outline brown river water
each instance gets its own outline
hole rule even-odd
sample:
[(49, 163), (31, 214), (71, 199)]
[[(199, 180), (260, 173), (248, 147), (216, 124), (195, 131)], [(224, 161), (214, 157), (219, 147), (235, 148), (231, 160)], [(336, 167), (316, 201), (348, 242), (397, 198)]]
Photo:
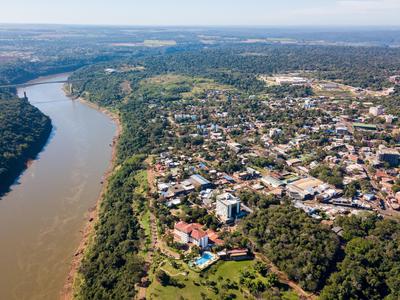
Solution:
[[(37, 158), (12, 187), (11, 191), (0, 199), (0, 299), (58, 299), (69, 270), (72, 259), (81, 239), (81, 231), (85, 225), (87, 212), (95, 204), (102, 187), (101, 182), (110, 162), (112, 151), (110, 144), (116, 132), (116, 125), (109, 117), (86, 105), (66, 97), (62, 89), (62, 84), (55, 83), (28, 87), (18, 91), (21, 95), (25, 90), (30, 102), (51, 118), (54, 128), (47, 145)], [(66, 80), (67, 74), (38, 79), (37, 82)]]

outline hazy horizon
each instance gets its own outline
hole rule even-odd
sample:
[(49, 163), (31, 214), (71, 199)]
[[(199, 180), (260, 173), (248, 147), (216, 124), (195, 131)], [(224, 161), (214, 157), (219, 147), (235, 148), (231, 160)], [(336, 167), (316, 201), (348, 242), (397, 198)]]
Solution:
[(145, 3), (134, 0), (117, 0), (112, 2), (103, 0), (89, 0), (85, 1), (71, 0), (67, 2), (46, 0), (27, 1), (19, 0), (10, 1), (0, 0), (1, 7), (0, 18), (2, 24), (33, 24), (123, 26), (140, 26), (217, 27), (292, 27), (296, 26), (309, 27), (342, 27), (346, 26), (359, 27), (395, 27), (400, 26), (400, 0), (304, 0), (300, 1), (284, 0), (278, 2), (269, 0), (249, 0), (245, 1), (233, 0), (219, 0), (218, 2), (210, 0), (196, 1), (172, 0), (150, 0)]
[(97, 23), (90, 24), (78, 23), (50, 23), (8, 22), (0, 22), (0, 26), (7, 27), (22, 27), (26, 26), (49, 27), (76, 27), (87, 28), (105, 27), (126, 28), (138, 28), (149, 29), (153, 28), (155, 29), (159, 28), (186, 29), (208, 29), (206, 28), (215, 29), (269, 29), (285, 29), (297, 31), (298, 29), (315, 31), (330, 29), (349, 31), (349, 29), (356, 30), (400, 30), (400, 24), (396, 25), (322, 25), (257, 25), (235, 24), (217, 25), (209, 24), (211, 25), (181, 24), (172, 25), (166, 24), (153, 24), (149, 25), (135, 24), (111, 24), (103, 23), (105, 24)]

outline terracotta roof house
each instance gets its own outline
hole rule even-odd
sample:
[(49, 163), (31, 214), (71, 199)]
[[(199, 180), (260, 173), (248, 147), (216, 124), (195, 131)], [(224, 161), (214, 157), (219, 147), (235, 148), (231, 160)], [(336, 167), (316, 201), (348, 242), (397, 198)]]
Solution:
[(174, 227), (174, 234), (177, 240), (178, 240), (182, 243), (191, 243), (198, 246), (202, 248), (204, 248), (208, 246), (208, 236), (206, 232), (202, 230), (202, 225), (197, 223), (188, 224), (188, 223), (181, 221), (177, 223), (176, 223)]

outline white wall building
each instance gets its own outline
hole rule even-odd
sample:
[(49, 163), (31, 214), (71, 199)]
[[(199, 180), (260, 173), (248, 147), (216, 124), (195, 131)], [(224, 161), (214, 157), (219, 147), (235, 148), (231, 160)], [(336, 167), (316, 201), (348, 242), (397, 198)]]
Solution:
[(177, 223), (176, 223), (174, 227), (174, 234), (176, 239), (180, 242), (186, 244), (191, 243), (202, 248), (204, 248), (208, 246), (208, 237), (207, 233), (202, 230), (202, 225), (197, 223), (188, 224), (188, 223), (182, 221)]
[(280, 84), (278, 85), (284, 85), (286, 84), (291, 85), (305, 85), (309, 83), (309, 81), (305, 78), (300, 77), (296, 77), (282, 76), (283, 77), (279, 77), (275, 78), (276, 83)]
[(376, 117), (384, 114), (384, 108), (381, 106), (378, 106), (374, 107), (370, 107), (369, 112), (369, 114)]
[(234, 220), (239, 213), (240, 211), (240, 198), (236, 197), (229, 193), (225, 193), (218, 196), (217, 195), (216, 208), (216, 213), (218, 217), (220, 217), (222, 221)]

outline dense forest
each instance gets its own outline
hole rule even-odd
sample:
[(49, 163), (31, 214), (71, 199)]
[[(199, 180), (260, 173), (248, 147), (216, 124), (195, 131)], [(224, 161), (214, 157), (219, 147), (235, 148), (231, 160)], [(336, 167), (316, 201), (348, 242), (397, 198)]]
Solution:
[(358, 216), (341, 216), (335, 221), (335, 225), (344, 229), (341, 242), (344, 248), (344, 253), (340, 250), (338, 237), (331, 231), (309, 217), (301, 211), (289, 206), (272, 206), (257, 212), (246, 220), (242, 225), (244, 236), (248, 236), (255, 243), (255, 249), (264, 254), (292, 279), (299, 282), (306, 290), (315, 291), (322, 289), (320, 299), (327, 300), (338, 299), (400, 299), (400, 223), (392, 220), (384, 219), (375, 214), (369, 213)]
[(321, 300), (344, 299), (383, 299), (392, 300), (400, 298), (400, 223), (386, 219), (381, 219), (375, 215), (341, 217), (336, 220), (337, 225), (341, 226), (344, 230), (343, 237), (346, 242), (345, 251), (345, 258), (338, 266), (338, 271), (331, 276), (321, 294)]
[(96, 235), (82, 262), (80, 269), (81, 280), (78, 290), (77, 299), (132, 299), (134, 295), (134, 285), (139, 282), (144, 273), (144, 265), (142, 259), (137, 255), (143, 236), (142, 231), (132, 208), (132, 203), (141, 201), (140, 197), (131, 192), (139, 185), (134, 178), (135, 174), (144, 168), (143, 156), (134, 156), (122, 164), (119, 170), (111, 177), (107, 191), (102, 201), (99, 214), (100, 220), (96, 227)]
[[(122, 122), (123, 131), (118, 144), (117, 168), (110, 181), (101, 205), (95, 238), (85, 256), (79, 271), (79, 285), (76, 296), (77, 299), (132, 299), (135, 293), (134, 286), (139, 282), (145, 271), (142, 259), (138, 253), (143, 239), (143, 231), (138, 222), (136, 213), (140, 213), (132, 208), (132, 204), (140, 204), (144, 200), (133, 192), (138, 185), (135, 175), (146, 167), (143, 160), (148, 154), (161, 149), (160, 144), (165, 137), (165, 122), (157, 106), (150, 106), (151, 101), (147, 99), (137, 83), (143, 78), (143, 74), (138, 75), (132, 79), (132, 87), (137, 93), (127, 98), (123, 97), (120, 87), (121, 80), (127, 78), (116, 75), (105, 79), (103, 74), (99, 80), (88, 79), (84, 82), (76, 82), (74, 86), (75, 96), (83, 96), (87, 99), (111, 110), (117, 110)], [(80, 78), (92, 73), (90, 66), (76, 73), (73, 78)], [(157, 99), (158, 104), (162, 103), (165, 99)]]
[(68, 56), (42, 62), (37, 62), (33, 63), (29, 62), (15, 62), (4, 64), (0, 64), (0, 85), (13, 84), (18, 84), (37, 78), (37, 77), (73, 71), (88, 64), (103, 61), (109, 61), (114, 57), (110, 55), (98, 55), (100, 56), (86, 57), (68, 57)]
[(3, 99), (0, 99), (0, 193), (5, 192), (22, 170), (25, 168), (27, 160), (34, 158), (46, 142), (50, 133), (52, 128), (50, 119), (41, 113), (38, 109), (34, 107), (25, 99), (18, 99), (11, 96), (2, 94)]
[(155, 72), (180, 72), (210, 77), (227, 84), (233, 84), (239, 88), (245, 89), (256, 92), (263, 88), (261, 83), (255, 79), (258, 74), (266, 74), (283, 73), (293, 71), (313, 72), (314, 77), (322, 79), (335, 80), (357, 87), (379, 89), (389, 86), (388, 77), (397, 73), (400, 62), (400, 50), (377, 47), (349, 47), (327, 46), (248, 45), (231, 48), (210, 49), (194, 52), (184, 52), (161, 56), (150, 59), (145, 62), (146, 67)]
[(242, 226), (244, 235), (249, 237), (253, 240), (257, 250), (264, 254), (270, 259), (283, 271), (288, 274), (289, 278), (300, 283), (303, 288), (310, 291), (317, 291), (322, 285), (328, 274), (328, 272), (334, 263), (339, 249), (339, 240), (335, 234), (326, 227), (319, 224), (303, 212), (291, 206), (272, 206), (269, 208), (260, 210), (245, 221)]
[[(357, 87), (379, 90), (392, 85), (388, 80), (389, 76), (397, 74), (400, 61), (400, 49), (388, 49), (380, 47), (353, 47), (297, 45), (257, 45), (238, 45), (234, 47), (227, 45), (203, 49), (181, 48), (163, 53), (154, 53), (150, 55), (138, 55), (125, 58), (112, 66), (124, 63), (128, 65), (139, 65), (144, 67), (142, 74), (153, 75), (169, 73), (175, 73), (210, 78), (220, 83), (234, 86), (240, 90), (253, 94), (261, 92), (271, 93), (280, 96), (292, 95), (297, 96), (308, 96), (312, 94), (311, 89), (297, 88), (267, 88), (263, 82), (258, 79), (258, 75), (265, 74), (269, 75), (281, 73), (294, 72), (309, 74), (316, 79), (331, 80)], [(109, 89), (111, 83), (105, 81), (97, 81), (98, 87), (105, 93), (115, 89)], [(90, 78), (96, 77), (87, 71), (86, 75)], [(96, 84), (90, 81), (83, 83), (91, 85)], [(91, 70), (99, 70), (97, 65), (97, 69), (89, 68)], [(116, 95), (110, 95), (113, 99)], [(106, 63), (102, 66), (107, 67)], [(94, 87), (88, 87), (89, 90)]]

